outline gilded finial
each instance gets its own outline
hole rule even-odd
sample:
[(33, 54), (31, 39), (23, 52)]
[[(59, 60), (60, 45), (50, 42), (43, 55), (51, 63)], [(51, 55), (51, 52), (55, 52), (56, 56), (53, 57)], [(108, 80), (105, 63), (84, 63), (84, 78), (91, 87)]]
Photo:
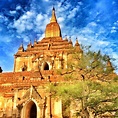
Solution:
[(32, 47), (31, 38), (28, 45), (26, 46), (31, 47)]
[(22, 41), (20, 46), (18, 50), (20, 51), (24, 51), (23, 42), (24, 41)]
[(34, 44), (37, 44), (37, 39), (35, 39), (34, 42)]
[(50, 22), (57, 22), (56, 16), (55, 13), (55, 8), (53, 6), (52, 12), (52, 16)]
[(76, 42), (78, 42), (78, 38), (76, 36)]
[(23, 39), (20, 46), (21, 47), (23, 47)]
[(71, 35), (69, 38), (69, 44), (72, 44)]
[(79, 46), (78, 39), (76, 36), (76, 41), (75, 46)]
[(67, 35), (65, 35), (65, 40), (69, 40), (67, 38)]
[(52, 10), (55, 11), (54, 5)]
[(32, 43), (30, 38), (29, 45), (32, 46)]

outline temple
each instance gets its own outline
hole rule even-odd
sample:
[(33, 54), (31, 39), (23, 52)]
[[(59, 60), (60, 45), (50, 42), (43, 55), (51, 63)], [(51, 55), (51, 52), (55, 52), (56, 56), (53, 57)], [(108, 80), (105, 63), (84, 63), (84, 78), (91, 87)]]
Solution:
[[(2, 73), (2, 69), (1, 68), (0, 79), (0, 118), (62, 118), (62, 102), (59, 98), (55, 99), (51, 98), (51, 95), (45, 90), (45, 86), (50, 83), (54, 83), (58, 82), (63, 81), (63, 79), (60, 75), (56, 74), (55, 70), (60, 69), (65, 69), (67, 68), (67, 64), (69, 53), (70, 48), (74, 46), (70, 38), (68, 41), (67, 37), (64, 39), (62, 39), (61, 30), (56, 18), (55, 10), (53, 7), (52, 12), (52, 16), (50, 21), (47, 25), (45, 31), (45, 37), (40, 41), (34, 40), (34, 43), (29, 42), (26, 49), (25, 50), (23, 44), (20, 45), (17, 52), (14, 56), (14, 68), (13, 72)], [(82, 51), (78, 42), (77, 40), (76, 43), (74, 47), (77, 48), (82, 54)]]
[[(80, 55), (79, 54), (80, 58), (83, 53), (83, 52), (77, 39), (74, 45), (71, 39), (66, 37), (63, 39), (61, 34), (61, 30), (56, 17), (55, 9), (53, 7), (52, 12), (52, 14), (50, 22), (46, 25), (45, 32), (45, 36), (42, 40), (38, 41), (35, 38), (34, 43), (30, 41), (25, 50), (23, 43), (19, 46), (18, 50), (14, 56), (14, 67), (13, 72), (5, 72), (7, 73), (2, 72), (2, 68), (0, 66), (0, 118), (76, 118), (71, 115), (68, 117), (63, 117), (63, 109), (64, 111), (63, 104), (61, 98), (57, 97), (52, 97), (51, 92), (46, 90), (50, 84), (56, 84), (60, 82), (65, 82), (64, 78), (59, 74), (58, 75), (57, 70), (64, 70), (68, 69), (68, 65), (69, 59), (73, 56), (70, 54), (72, 54), (71, 50), (74, 49), (74, 51), (78, 51)], [(110, 59), (107, 64), (110, 69), (111, 69), (112, 63), (111, 65)], [(71, 109), (70, 114), (74, 114), (73, 109)], [(76, 106), (73, 105), (76, 111)]]

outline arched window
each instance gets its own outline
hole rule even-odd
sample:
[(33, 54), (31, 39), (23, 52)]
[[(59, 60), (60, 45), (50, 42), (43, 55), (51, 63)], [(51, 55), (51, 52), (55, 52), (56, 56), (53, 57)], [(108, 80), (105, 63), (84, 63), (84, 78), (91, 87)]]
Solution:
[(44, 66), (44, 70), (49, 70), (49, 66), (47, 62), (45, 62), (43, 66)]
[(22, 71), (27, 71), (27, 66), (25, 64), (22, 68)]

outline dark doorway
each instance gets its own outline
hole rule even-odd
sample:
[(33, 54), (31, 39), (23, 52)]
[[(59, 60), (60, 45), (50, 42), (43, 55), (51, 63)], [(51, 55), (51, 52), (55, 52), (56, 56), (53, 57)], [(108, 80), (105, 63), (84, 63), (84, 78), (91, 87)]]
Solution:
[(49, 70), (49, 66), (46, 61), (44, 64), (44, 70)]
[(24, 67), (23, 66), (22, 71), (27, 71), (27, 66), (25, 64)]
[(30, 114), (30, 118), (38, 118), (36, 117), (37, 115), (37, 111), (35, 103), (33, 103), (32, 107), (31, 105)]

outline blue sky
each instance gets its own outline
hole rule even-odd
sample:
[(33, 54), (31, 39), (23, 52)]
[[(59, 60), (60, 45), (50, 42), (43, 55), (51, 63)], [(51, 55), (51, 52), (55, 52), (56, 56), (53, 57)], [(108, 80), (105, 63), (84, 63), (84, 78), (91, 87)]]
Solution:
[(33, 44), (34, 39), (40, 40), (44, 37), (44, 33), (46, 25), (50, 20), (52, 10), (52, 6), (54, 6), (56, 10), (57, 19), (60, 25), (62, 32), (63, 39), (67, 34), (67, 37), (71, 37), (74, 43), (77, 36), (78, 39), (80, 44), (85, 45), (90, 45), (92, 46), (92, 50), (98, 51), (99, 49), (104, 54), (108, 54), (111, 58), (115, 58), (116, 59), (112, 61), (117, 67), (118, 65), (118, 1), (116, 0), (0, 0), (0, 65), (2, 68), (4, 72), (9, 71), (13, 71), (14, 55), (17, 51), (18, 48), (23, 41), (25, 48), (29, 41), (31, 40)]

